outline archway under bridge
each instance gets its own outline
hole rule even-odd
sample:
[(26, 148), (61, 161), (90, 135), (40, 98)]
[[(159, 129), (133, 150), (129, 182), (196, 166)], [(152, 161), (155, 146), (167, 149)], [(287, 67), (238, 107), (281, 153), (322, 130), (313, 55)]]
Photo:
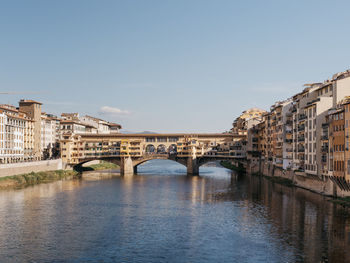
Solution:
[(87, 159), (78, 164), (74, 165), (74, 170), (86, 163), (96, 160), (100, 160), (116, 164), (120, 167), (120, 171), (121, 175), (132, 175), (137, 173), (137, 167), (142, 164), (148, 161), (153, 160), (171, 160), (183, 165), (187, 168), (187, 174), (192, 175), (199, 175), (199, 167), (207, 163), (216, 161), (225, 160), (231, 160), (233, 157), (226, 157), (208, 156), (195, 158), (189, 157), (179, 157), (175, 154), (162, 154), (153, 153), (151, 154), (145, 154), (144, 156), (140, 157), (131, 158), (130, 156), (126, 157), (109, 157), (93, 158)]

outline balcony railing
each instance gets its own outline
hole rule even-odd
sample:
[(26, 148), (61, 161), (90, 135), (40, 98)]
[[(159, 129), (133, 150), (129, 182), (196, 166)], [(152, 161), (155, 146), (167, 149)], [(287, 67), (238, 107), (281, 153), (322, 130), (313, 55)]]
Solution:
[(304, 142), (305, 141), (305, 137), (298, 137), (298, 142)]
[(304, 114), (300, 114), (298, 120), (300, 121), (305, 119), (308, 117)]

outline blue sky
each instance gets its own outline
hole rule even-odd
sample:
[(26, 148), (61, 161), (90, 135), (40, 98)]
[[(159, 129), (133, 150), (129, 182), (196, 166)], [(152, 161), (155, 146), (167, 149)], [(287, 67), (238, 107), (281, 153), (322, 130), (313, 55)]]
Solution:
[(122, 124), (125, 129), (135, 131), (151, 130), (158, 132), (219, 132), (230, 129), (233, 119), (246, 109), (252, 107), (267, 109), (274, 101), (286, 98), (301, 90), (304, 83), (323, 81), (335, 73), (349, 68), (350, 56), (349, 12), (350, 1), (283, 1), (184, 0), (94, 1), (85, 0), (63, 1), (8, 0), (0, 2), (0, 92), (24, 92), (20, 94), (0, 95), (0, 102), (15, 104), (23, 97), (42, 101), (44, 111), (56, 114), (63, 112), (78, 112), (92, 115)]

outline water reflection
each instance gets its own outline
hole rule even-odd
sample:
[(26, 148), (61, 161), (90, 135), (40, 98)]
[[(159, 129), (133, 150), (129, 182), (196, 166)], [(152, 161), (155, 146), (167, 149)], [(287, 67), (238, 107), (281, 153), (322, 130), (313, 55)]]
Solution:
[(201, 168), (199, 177), (186, 176), (184, 168), (170, 162), (151, 162), (139, 167), (139, 174), (133, 177), (120, 177), (117, 173), (105, 172), (90, 172), (84, 175), (82, 180), (63, 181), (35, 186), (24, 189), (0, 192), (0, 262), (71, 262), (131, 262), (236, 262), (350, 262), (350, 214), (348, 210), (327, 201), (324, 197), (301, 189), (282, 186), (258, 177), (239, 176), (226, 169), (211, 167)]

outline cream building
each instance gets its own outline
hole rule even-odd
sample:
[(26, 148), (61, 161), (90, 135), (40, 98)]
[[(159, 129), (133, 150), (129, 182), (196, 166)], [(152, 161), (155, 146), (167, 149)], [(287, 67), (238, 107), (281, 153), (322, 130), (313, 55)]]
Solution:
[(1, 131), (2, 129), (1, 138), (1, 148), (0, 159), (2, 163), (7, 163), (20, 162), (27, 161), (30, 157), (26, 151), (28, 146), (26, 143), (27, 128), (32, 121), (26, 116), (26, 114), (19, 111), (12, 105), (0, 105), (1, 115)]
[(4, 161), (5, 147), (5, 123), (7, 122), (7, 118), (6, 114), (2, 111), (0, 111), (0, 160)]
[(59, 142), (60, 137), (59, 134), (60, 127), (60, 123), (59, 119), (55, 116), (44, 113), (42, 113), (41, 120), (41, 140), (42, 158), (45, 159), (55, 158), (58, 152)]

